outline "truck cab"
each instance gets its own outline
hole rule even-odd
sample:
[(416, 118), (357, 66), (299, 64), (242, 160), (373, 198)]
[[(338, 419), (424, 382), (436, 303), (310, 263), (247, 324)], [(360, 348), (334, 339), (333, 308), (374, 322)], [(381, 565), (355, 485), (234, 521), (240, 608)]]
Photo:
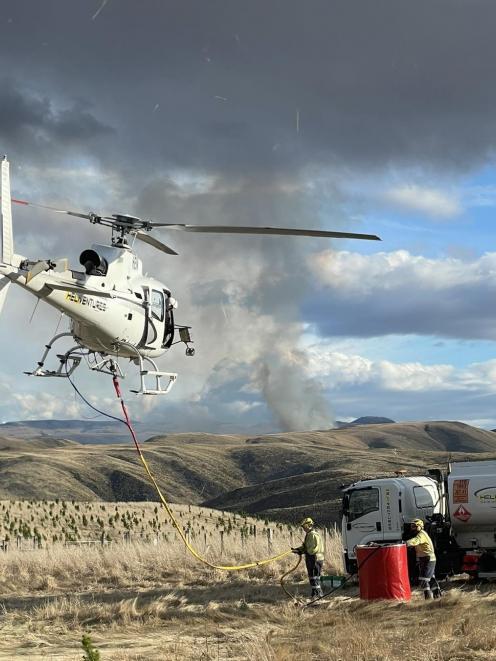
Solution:
[(369, 480), (363, 480), (352, 484), (343, 491), (342, 510), (342, 535), (346, 568), (349, 573), (356, 571), (356, 546), (371, 542), (380, 543), (394, 543), (402, 540), (405, 524), (415, 518), (425, 519), (436, 514), (444, 514), (445, 502), (443, 485), (431, 477), (389, 477)]

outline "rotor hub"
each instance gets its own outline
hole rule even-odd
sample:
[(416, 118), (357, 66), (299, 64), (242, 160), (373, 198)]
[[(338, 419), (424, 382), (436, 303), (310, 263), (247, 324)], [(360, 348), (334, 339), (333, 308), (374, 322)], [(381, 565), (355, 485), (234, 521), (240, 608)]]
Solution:
[(112, 214), (112, 218), (115, 219), (116, 223), (122, 226), (132, 229), (136, 228), (137, 229), (141, 228), (144, 224), (142, 220), (138, 217), (133, 216), (128, 214)]

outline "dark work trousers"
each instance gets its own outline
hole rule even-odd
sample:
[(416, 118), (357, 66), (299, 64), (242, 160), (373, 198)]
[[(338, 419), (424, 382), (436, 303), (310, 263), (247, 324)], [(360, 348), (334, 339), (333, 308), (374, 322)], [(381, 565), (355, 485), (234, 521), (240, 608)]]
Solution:
[(322, 595), (322, 591), (320, 578), (322, 569), (323, 561), (317, 561), (315, 555), (305, 554), (305, 559), (308, 576), (311, 588), (312, 589), (311, 594), (312, 597), (320, 596)]
[(433, 597), (432, 586), (434, 589), (434, 597), (440, 596), (440, 592), (439, 585), (435, 577), (436, 560), (431, 560), (427, 557), (418, 557), (417, 561), (419, 568), (419, 583), (424, 592), (425, 599), (430, 599)]

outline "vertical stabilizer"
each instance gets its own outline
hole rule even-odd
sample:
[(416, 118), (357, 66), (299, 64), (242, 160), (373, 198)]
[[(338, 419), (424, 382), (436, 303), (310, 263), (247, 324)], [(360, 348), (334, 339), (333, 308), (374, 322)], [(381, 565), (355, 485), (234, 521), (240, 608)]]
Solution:
[(0, 233), (1, 244), (0, 261), (4, 264), (11, 265), (13, 257), (13, 239), (12, 222), (11, 201), (10, 184), (9, 163), (5, 155), (1, 163), (1, 235)]

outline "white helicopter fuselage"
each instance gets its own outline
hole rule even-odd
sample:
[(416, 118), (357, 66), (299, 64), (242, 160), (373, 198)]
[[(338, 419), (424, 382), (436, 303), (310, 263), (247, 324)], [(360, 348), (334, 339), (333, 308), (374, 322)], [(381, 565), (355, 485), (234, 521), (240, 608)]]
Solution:
[[(128, 247), (101, 245), (96, 244), (87, 253), (97, 255), (104, 267), (99, 274), (97, 268), (80, 271), (68, 270), (60, 272), (52, 270), (44, 271), (29, 279), (27, 269), (17, 268), (3, 269), (3, 273), (13, 282), (70, 317), (71, 321), (71, 333), (78, 344), (96, 352), (123, 357), (135, 358), (137, 354), (153, 358), (165, 353), (173, 322), (170, 311), (177, 305), (170, 295), (170, 290), (162, 283), (155, 279), (143, 276), (141, 259)], [(18, 257), (16, 261), (22, 266), (22, 258)]]

